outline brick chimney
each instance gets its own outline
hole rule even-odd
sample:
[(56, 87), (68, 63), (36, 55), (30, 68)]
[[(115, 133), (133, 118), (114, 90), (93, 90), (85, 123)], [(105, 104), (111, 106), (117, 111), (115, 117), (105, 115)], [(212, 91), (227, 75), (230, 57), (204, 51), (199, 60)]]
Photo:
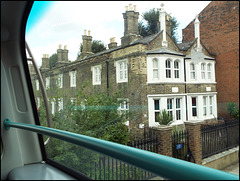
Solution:
[(62, 53), (62, 61), (64, 62), (68, 62), (68, 54), (67, 45), (65, 45), (63, 50)]
[(82, 46), (82, 50), (81, 54), (79, 58), (80, 59), (84, 58), (86, 56), (93, 54), (92, 51), (92, 36), (90, 36), (90, 30), (88, 30), (88, 34), (88, 36), (86, 32), (87, 30), (84, 30), (84, 35), (82, 35), (82, 42), (83, 40)]
[(118, 47), (117, 46), (117, 42), (115, 42), (115, 37), (111, 37), (113, 38), (110, 38), (110, 43), (108, 45), (109, 50), (110, 49)]
[(130, 44), (134, 41), (139, 39), (143, 37), (141, 36), (140, 36), (138, 28), (138, 20), (139, 14), (140, 13), (136, 12), (136, 6), (135, 4), (133, 8), (131, 3), (128, 8), (128, 6), (125, 7), (127, 12), (123, 13), (124, 23), (124, 35), (121, 39), (121, 42), (122, 46), (126, 46)]
[(68, 63), (69, 63), (68, 58), (68, 54), (67, 45), (64, 46), (64, 49), (62, 49), (62, 45), (60, 44), (58, 49), (57, 50), (57, 59), (56, 66), (62, 65)]
[(42, 63), (41, 69), (42, 71), (49, 70), (49, 55), (47, 54), (43, 54)]

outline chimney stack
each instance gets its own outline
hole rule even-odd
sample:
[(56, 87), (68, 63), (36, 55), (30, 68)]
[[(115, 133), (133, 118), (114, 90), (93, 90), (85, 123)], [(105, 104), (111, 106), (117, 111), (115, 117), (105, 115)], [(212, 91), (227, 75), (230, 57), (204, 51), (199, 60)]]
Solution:
[(194, 24), (195, 34), (195, 38), (197, 38), (197, 51), (201, 50), (200, 49), (200, 23), (198, 19), (198, 15), (197, 14), (195, 20)]
[(164, 7), (164, 5), (162, 2), (161, 6), (160, 15), (160, 19), (159, 17), (160, 21), (160, 31), (163, 31), (163, 36), (162, 45), (163, 47), (167, 47), (168, 45), (167, 46), (166, 33), (166, 21), (165, 16), (166, 18), (166, 12), (163, 7)]
[(115, 37), (111, 37), (113, 38), (110, 38), (110, 43), (108, 45), (109, 50), (110, 49), (118, 47), (117, 46), (117, 42), (115, 42)]
[(128, 6), (125, 6), (126, 13), (123, 13), (124, 23), (124, 35), (121, 39), (121, 42), (122, 46), (126, 46), (130, 44), (134, 41), (139, 39), (143, 37), (141, 36), (140, 36), (138, 28), (138, 20), (139, 14), (140, 13), (136, 12), (136, 5), (134, 5), (134, 11), (132, 5), (133, 4), (129, 4), (129, 8)]
[(49, 70), (50, 66), (49, 68), (49, 55), (47, 54), (43, 54), (42, 63), (41, 70)]
[(78, 59), (81, 59), (89, 55), (93, 54), (92, 51), (92, 36), (90, 34), (90, 30), (88, 30), (88, 36), (87, 34), (87, 30), (84, 30), (84, 35), (82, 35), (82, 42), (83, 40), (82, 45), (82, 51), (79, 58), (78, 56)]

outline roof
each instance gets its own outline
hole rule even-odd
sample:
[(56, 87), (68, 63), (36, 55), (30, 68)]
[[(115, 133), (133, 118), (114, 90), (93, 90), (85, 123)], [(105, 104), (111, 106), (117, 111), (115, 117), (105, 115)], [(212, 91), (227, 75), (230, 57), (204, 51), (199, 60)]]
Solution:
[(196, 39), (195, 39), (191, 41), (178, 44), (177, 45), (180, 50), (185, 51), (189, 49), (194, 43)]
[(139, 44), (137, 43), (148, 44), (149, 43), (160, 34), (164, 31), (163, 30), (155, 34), (150, 35), (138, 40), (133, 41), (130, 45)]
[(150, 50), (145, 53), (150, 54), (169, 54), (174, 55), (185, 56), (185, 55), (179, 52), (177, 52), (173, 50), (167, 49), (169, 48), (161, 47), (163, 48), (153, 49), (155, 50)]

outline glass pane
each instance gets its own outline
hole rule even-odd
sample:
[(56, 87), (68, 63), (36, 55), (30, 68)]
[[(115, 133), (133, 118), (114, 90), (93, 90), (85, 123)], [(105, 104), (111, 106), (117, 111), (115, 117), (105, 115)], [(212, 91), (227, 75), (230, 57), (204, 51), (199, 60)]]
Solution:
[(192, 108), (192, 116), (197, 116), (197, 109), (196, 108)]
[(167, 99), (167, 109), (172, 109), (172, 99)]
[(196, 97), (193, 97), (192, 100), (192, 106), (196, 106)]
[(176, 101), (176, 108), (181, 108), (181, 103), (180, 105), (181, 101), (180, 103), (181, 99), (177, 98)]
[(153, 78), (158, 78), (158, 70), (153, 70)]
[(181, 120), (181, 110), (177, 110), (176, 113), (176, 120)]
[(158, 68), (158, 60), (154, 59), (153, 62), (153, 68)]
[(154, 106), (155, 110), (160, 110), (159, 100), (154, 100)]

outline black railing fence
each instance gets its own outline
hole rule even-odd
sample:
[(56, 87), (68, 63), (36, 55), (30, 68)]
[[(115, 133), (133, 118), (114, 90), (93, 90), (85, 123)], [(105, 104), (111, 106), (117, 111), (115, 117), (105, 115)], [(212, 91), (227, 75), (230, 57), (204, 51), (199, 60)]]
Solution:
[(189, 137), (188, 139), (188, 134), (187, 130), (183, 130), (179, 131), (173, 131), (172, 134), (172, 157), (175, 158), (183, 160), (185, 160), (185, 158), (188, 152), (188, 141)]
[(239, 145), (239, 119), (235, 120), (231, 121), (225, 120), (225, 123), (216, 124), (210, 125), (202, 125), (201, 127), (202, 147), (202, 158), (206, 158), (207, 157), (218, 153), (228, 149)]
[[(89, 173), (88, 176), (93, 179), (96, 180), (145, 180), (155, 176), (155, 175), (151, 173), (131, 165), (112, 158), (111, 157), (103, 156), (99, 156), (99, 159), (93, 163), (94, 167), (91, 168)], [(127, 145), (133, 147), (153, 152), (157, 153), (157, 147), (158, 141), (156, 136), (152, 133), (152, 137), (147, 137), (147, 136), (143, 139), (135, 140), (128, 143)]]

